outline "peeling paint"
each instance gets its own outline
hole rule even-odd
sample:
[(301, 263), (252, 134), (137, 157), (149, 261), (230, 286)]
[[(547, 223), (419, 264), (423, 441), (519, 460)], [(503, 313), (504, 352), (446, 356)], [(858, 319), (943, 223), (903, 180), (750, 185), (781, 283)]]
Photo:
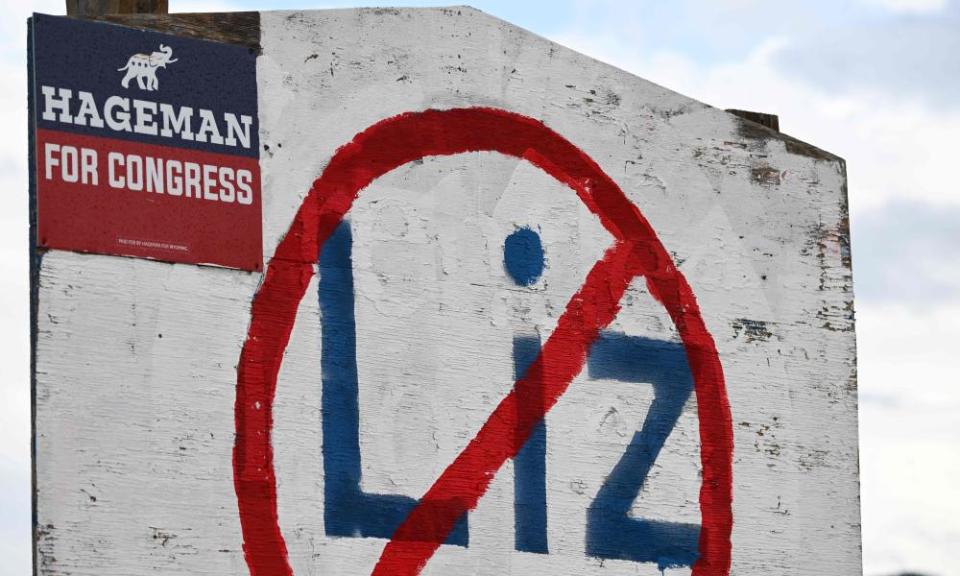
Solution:
[(766, 341), (773, 337), (773, 333), (768, 328), (768, 324), (763, 321), (744, 318), (740, 318), (733, 321), (731, 325), (734, 331), (734, 338), (739, 338), (742, 334), (747, 342)]

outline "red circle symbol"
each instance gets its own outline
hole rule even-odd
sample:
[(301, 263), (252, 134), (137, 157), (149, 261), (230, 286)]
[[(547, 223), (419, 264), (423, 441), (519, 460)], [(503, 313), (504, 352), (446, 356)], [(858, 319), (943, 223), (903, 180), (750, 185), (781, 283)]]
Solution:
[[(582, 369), (591, 344), (618, 313), (620, 299), (635, 276), (643, 276), (651, 294), (665, 307), (680, 335), (696, 387), (703, 479), (700, 491), (701, 524), (698, 559), (692, 568), (694, 576), (723, 576), (729, 573), (731, 559), (733, 426), (716, 346), (702, 319), (694, 294), (644, 217), (603, 170), (581, 150), (536, 119), (485, 107), (406, 113), (375, 123), (338, 150), (315, 182), (270, 261), (263, 282), (252, 303), (252, 319), (239, 361), (235, 411), (234, 479), (242, 527), (245, 556), (252, 576), (293, 576), (277, 517), (276, 485), (271, 444), (272, 406), (280, 367), (300, 303), (311, 279), (322, 245), (347, 212), (358, 194), (378, 177), (422, 157), (489, 151), (524, 159), (573, 189), (616, 240), (590, 271), (585, 282), (570, 301), (538, 357), (465, 448), (434, 483), (387, 544), (375, 568), (374, 575), (418, 574), (464, 513), (474, 508), (505, 461), (515, 456), (536, 425), (554, 405)], [(542, 402), (524, 401), (542, 397)]]

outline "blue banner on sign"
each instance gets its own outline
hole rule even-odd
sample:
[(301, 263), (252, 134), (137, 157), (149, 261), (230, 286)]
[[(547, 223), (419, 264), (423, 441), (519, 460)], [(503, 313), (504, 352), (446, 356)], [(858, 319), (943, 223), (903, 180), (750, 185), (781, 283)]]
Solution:
[(257, 158), (258, 154), (256, 71), (256, 52), (246, 47), (174, 36), (116, 25), (36, 14), (33, 18), (34, 37), (43, 40), (33, 47), (37, 128)]

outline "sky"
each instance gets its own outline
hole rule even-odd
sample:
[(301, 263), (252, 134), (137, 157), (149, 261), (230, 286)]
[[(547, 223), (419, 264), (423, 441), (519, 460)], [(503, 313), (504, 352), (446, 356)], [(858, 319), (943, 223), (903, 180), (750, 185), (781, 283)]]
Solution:
[[(954, 171), (960, 133), (960, 0), (628, 0), (476, 1), (473, 6), (661, 85), (720, 108), (737, 108), (778, 114), (782, 131), (847, 159), (857, 320), (864, 568), (865, 576), (882, 576), (908, 570), (938, 576), (960, 575), (960, 395), (952, 362), (960, 337), (960, 189)], [(0, 576), (30, 574), (30, 469), (25, 22), (30, 12), (63, 13), (64, 1), (0, 0), (0, 124), (8, 136), (0, 141), (0, 541)], [(171, 12), (357, 6), (349, 2), (170, 1)], [(445, 5), (425, 1), (392, 5)]]

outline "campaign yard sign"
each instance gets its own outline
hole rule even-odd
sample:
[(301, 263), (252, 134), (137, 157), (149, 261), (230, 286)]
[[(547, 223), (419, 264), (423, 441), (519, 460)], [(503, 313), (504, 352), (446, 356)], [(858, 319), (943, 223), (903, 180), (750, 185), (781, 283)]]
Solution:
[(31, 21), (36, 217), (33, 278), (36, 570), (38, 574), (231, 574), (256, 576), (441, 574), (592, 575), (860, 575), (854, 322), (844, 162), (836, 156), (610, 67), (470, 8), (335, 10), (128, 18), (125, 22), (151, 31), (37, 15)]
[(36, 15), (31, 24), (31, 84), (34, 106), (31, 126), (34, 131), (39, 245), (45, 248), (145, 257), (168, 261), (219, 265), (248, 270), (262, 269), (261, 221), (255, 55), (245, 48), (71, 19)]

